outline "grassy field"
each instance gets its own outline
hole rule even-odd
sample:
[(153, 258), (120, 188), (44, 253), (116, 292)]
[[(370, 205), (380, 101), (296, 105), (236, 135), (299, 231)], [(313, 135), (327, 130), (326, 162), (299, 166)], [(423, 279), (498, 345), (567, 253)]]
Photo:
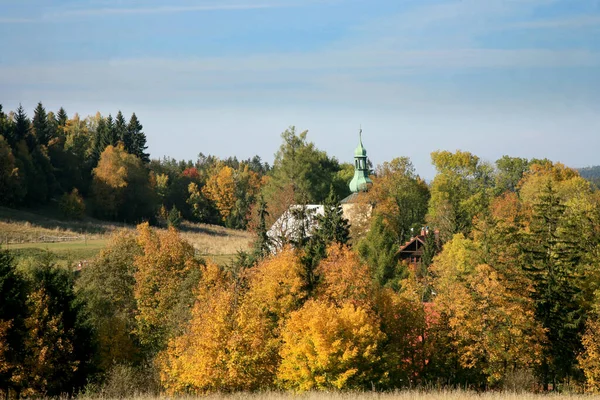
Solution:
[[(46, 210), (41, 210), (45, 215), (30, 211), (17, 210), (0, 207), (0, 247), (12, 250), (17, 258), (33, 257), (47, 251), (53, 252), (58, 263), (67, 265), (91, 259), (104, 247), (112, 234), (121, 229), (135, 230), (135, 226), (101, 221), (86, 217), (83, 221), (67, 221), (47, 216), (53, 213)], [(229, 229), (218, 226), (185, 222), (180, 228), (181, 235), (192, 244), (200, 255), (219, 264), (225, 264), (231, 262), (239, 250), (247, 250), (253, 238), (253, 234), (243, 231)]]
[[(390, 393), (369, 392), (357, 393), (332, 393), (312, 392), (300, 394), (271, 392), (267, 393), (252, 394), (246, 393), (224, 394), (216, 394), (199, 397), (191, 396), (176, 397), (177, 399), (188, 400), (196, 399), (209, 400), (241, 400), (245, 399), (256, 400), (464, 400), (483, 400), (487, 399), (492, 400), (531, 400), (548, 399), (567, 400), (600, 398), (600, 396), (568, 394), (544, 394), (497, 392), (487, 392), (481, 393), (462, 391), (426, 391), (409, 390)], [(133, 398), (141, 400), (150, 400), (171, 399), (171, 397), (161, 397), (142, 396)]]

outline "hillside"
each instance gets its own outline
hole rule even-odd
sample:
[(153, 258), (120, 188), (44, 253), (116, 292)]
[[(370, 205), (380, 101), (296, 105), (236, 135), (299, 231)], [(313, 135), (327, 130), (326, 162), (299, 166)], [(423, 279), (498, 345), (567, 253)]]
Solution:
[[(32, 255), (47, 249), (55, 253), (58, 259), (64, 262), (71, 262), (91, 258), (101, 250), (110, 236), (116, 231), (122, 229), (135, 229), (134, 225), (122, 224), (97, 220), (92, 218), (85, 218), (80, 221), (68, 221), (53, 217), (51, 211), (46, 210), (26, 211), (0, 207), (0, 242), (2, 246), (14, 250), (18, 256)], [(240, 250), (246, 250), (253, 238), (253, 234), (245, 231), (229, 229), (214, 225), (184, 222), (180, 229), (182, 236), (193, 245), (200, 255), (211, 258), (218, 262), (227, 262)]]
[(600, 166), (589, 166), (591, 167), (586, 167), (578, 169), (578, 171), (582, 177), (593, 183), (596, 187), (600, 188)]

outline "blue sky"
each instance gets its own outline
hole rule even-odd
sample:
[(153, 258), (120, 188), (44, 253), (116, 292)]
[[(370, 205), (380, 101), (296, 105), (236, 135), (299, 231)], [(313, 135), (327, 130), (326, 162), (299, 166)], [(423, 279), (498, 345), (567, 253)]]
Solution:
[(600, 164), (600, 0), (189, 0), (157, 1), (114, 0), (62, 1), (36, 0), (0, 1), (0, 104), (10, 111), (21, 103), (30, 113), (39, 100), (51, 111), (63, 105), (70, 114), (116, 113), (120, 108), (127, 116), (135, 111), (145, 128), (151, 155), (194, 159), (199, 152), (244, 158), (257, 154), (270, 162), (280, 143), (280, 133), (290, 125), (309, 130), (309, 139), (342, 161), (351, 161), (359, 126), (363, 126), (365, 147), (375, 165), (398, 156), (409, 156), (422, 176), (433, 177), (429, 153), (438, 149), (470, 151), (491, 162), (501, 156), (546, 157), (577, 167)]

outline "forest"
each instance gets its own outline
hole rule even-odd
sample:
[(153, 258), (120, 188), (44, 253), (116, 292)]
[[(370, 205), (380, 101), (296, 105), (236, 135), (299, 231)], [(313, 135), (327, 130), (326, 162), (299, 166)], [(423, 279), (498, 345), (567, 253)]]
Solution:
[[(199, 154), (197, 160), (149, 159), (143, 126), (136, 116), (69, 116), (64, 109), (48, 113), (40, 102), (30, 118), (24, 108), (0, 113), (0, 206), (58, 212), (65, 221), (92, 218), (136, 224), (138, 228), (115, 233), (105, 248), (82, 270), (57, 265), (49, 251), (34, 259), (19, 260), (9, 251), (0, 251), (0, 391), (8, 398), (93, 394), (122, 398), (137, 393), (177, 395), (281, 390), (290, 392), (368, 390), (384, 391), (431, 385), (487, 390), (600, 392), (600, 192), (595, 183), (597, 167), (577, 170), (551, 160), (504, 156), (491, 164), (466, 151), (434, 151), (430, 157), (437, 174), (429, 183), (419, 176), (408, 157), (401, 156), (371, 168), (370, 190), (358, 194), (356, 203), (370, 207), (364, 224), (351, 224), (344, 217), (340, 200), (350, 194), (348, 184), (354, 173), (354, 164), (337, 161), (308, 140), (308, 133), (286, 128), (272, 166), (257, 156), (244, 160)], [(231, 262), (220, 265), (199, 256), (178, 230), (184, 219), (254, 232), (254, 242)], [(301, 215), (316, 227), (291, 238), (275, 253), (266, 230), (293, 204), (324, 204), (323, 216)], [(422, 259), (417, 264), (400, 260), (397, 250), (425, 227), (432, 233), (425, 236)]]

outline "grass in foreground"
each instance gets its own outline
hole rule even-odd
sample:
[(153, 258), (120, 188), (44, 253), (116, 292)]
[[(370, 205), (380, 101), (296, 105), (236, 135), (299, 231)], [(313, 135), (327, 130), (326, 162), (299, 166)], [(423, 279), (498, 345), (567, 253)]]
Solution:
[[(214, 394), (205, 396), (182, 396), (176, 398), (184, 400), (190, 399), (223, 400), (240, 400), (244, 399), (259, 400), (463, 400), (485, 399), (494, 400), (531, 400), (544, 398), (561, 399), (567, 400), (600, 398), (600, 396), (569, 394), (543, 394), (500, 392), (488, 392), (480, 393), (458, 390), (425, 391), (415, 390), (408, 390), (388, 393), (374, 392), (328, 393), (320, 392), (311, 392), (300, 394), (272, 392), (262, 393), (255, 393)], [(142, 400), (156, 400), (169, 399), (173, 397), (136, 396), (131, 398)], [(110, 397), (92, 397), (91, 398), (109, 399)]]

